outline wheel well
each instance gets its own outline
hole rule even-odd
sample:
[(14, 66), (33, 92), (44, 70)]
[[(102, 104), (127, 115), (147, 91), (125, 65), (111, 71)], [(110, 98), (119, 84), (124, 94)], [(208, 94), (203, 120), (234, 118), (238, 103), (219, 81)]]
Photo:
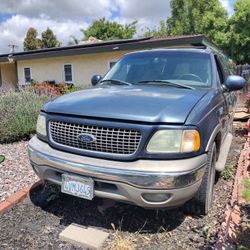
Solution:
[(220, 132), (219, 131), (214, 140), (216, 144), (216, 160), (218, 160), (219, 155), (220, 151), (221, 143), (222, 136)]

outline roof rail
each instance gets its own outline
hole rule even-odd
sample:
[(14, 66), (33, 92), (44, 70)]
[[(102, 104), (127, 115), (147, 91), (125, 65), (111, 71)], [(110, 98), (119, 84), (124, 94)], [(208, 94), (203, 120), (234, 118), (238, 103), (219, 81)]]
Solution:
[(205, 48), (210, 48), (210, 49), (219, 53), (222, 53), (220, 49), (205, 35), (201, 34), (198, 34), (194, 35), (185, 35), (175, 36), (157, 37), (153, 37), (146, 41), (143, 41), (143, 43), (146, 42), (154, 41), (156, 43), (162, 43), (164, 47), (182, 47), (180, 46), (186, 47)]

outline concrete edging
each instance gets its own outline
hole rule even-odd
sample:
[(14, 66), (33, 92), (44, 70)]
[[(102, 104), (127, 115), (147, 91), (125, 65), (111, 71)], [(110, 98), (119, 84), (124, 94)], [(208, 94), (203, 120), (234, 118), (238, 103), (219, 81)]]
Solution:
[(13, 194), (5, 200), (4, 201), (0, 203), (0, 215), (2, 214), (26, 198), (31, 189), (35, 189), (41, 186), (44, 183), (40, 180), (32, 184), (28, 187), (23, 189), (22, 190), (17, 192)]

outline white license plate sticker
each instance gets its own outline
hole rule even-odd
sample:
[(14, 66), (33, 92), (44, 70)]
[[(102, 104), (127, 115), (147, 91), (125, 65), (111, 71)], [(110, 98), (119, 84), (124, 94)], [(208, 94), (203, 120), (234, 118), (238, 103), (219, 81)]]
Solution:
[(90, 200), (92, 200), (94, 196), (94, 182), (92, 178), (82, 177), (74, 176), (66, 174), (62, 174), (62, 181), (61, 190), (64, 194), (65, 193), (79, 197)]

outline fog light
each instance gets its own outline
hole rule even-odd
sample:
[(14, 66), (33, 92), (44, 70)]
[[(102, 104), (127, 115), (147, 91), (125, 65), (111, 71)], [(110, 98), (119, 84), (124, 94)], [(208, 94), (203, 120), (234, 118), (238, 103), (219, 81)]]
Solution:
[(168, 200), (171, 196), (171, 194), (163, 193), (144, 193), (146, 194), (142, 194), (143, 199), (149, 202), (163, 202)]

